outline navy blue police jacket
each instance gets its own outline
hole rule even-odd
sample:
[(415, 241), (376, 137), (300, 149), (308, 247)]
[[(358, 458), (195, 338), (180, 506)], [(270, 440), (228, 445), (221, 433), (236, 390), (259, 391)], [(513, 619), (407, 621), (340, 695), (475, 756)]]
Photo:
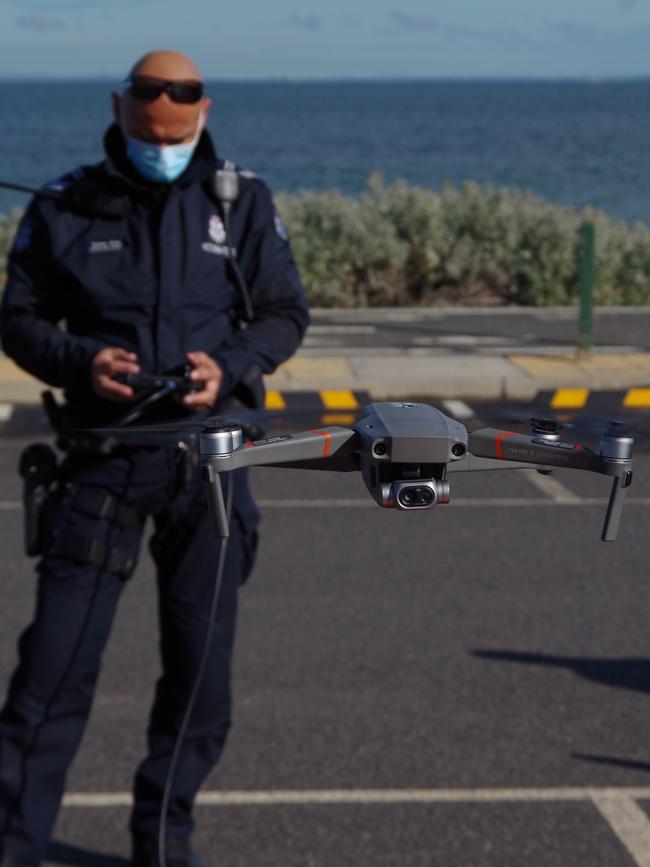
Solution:
[(79, 169), (52, 185), (58, 190), (85, 186), (109, 197), (127, 197), (130, 205), (126, 214), (114, 218), (38, 196), (33, 199), (18, 230), (8, 262), (8, 278), (0, 313), (0, 334), (4, 351), (28, 372), (52, 386), (65, 389), (66, 403), (74, 415), (95, 424), (124, 413), (124, 405), (101, 400), (92, 389), (91, 361), (103, 347), (120, 347), (136, 353), (144, 373), (181, 373), (188, 351), (206, 351), (220, 366), (224, 374), (218, 403), (228, 395), (252, 364), (268, 374), (297, 350), (308, 323), (308, 307), (286, 233), (265, 183), (250, 173), (240, 171), (240, 194), (231, 211), (232, 243), (251, 295), (255, 320), (245, 329), (240, 328), (241, 298), (229, 264), (222, 216), (210, 182), (214, 172), (221, 166), (208, 133), (203, 131), (189, 167), (175, 183), (156, 185), (143, 181), (127, 159), (122, 131), (114, 124), (105, 135), (106, 160)]

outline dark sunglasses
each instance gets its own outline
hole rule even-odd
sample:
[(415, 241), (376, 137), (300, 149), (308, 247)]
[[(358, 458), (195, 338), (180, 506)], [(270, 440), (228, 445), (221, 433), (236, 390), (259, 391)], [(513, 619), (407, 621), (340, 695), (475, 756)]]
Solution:
[(204, 85), (202, 81), (188, 80), (164, 80), (147, 76), (136, 76), (126, 79), (125, 84), (134, 98), (145, 101), (155, 101), (164, 91), (173, 102), (185, 104), (195, 104), (202, 98), (204, 91)]

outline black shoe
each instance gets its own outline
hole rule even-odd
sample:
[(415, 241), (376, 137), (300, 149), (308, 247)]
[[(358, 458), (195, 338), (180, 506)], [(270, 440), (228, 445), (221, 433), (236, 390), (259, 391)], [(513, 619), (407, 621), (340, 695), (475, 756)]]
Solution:
[[(204, 867), (203, 863), (192, 852), (189, 837), (167, 836), (165, 842), (166, 867)], [(147, 846), (136, 844), (133, 849), (132, 867), (160, 867), (157, 844), (153, 846)], [(18, 865), (11, 865), (11, 867), (18, 867)], [(0, 867), (4, 866), (0, 862)]]

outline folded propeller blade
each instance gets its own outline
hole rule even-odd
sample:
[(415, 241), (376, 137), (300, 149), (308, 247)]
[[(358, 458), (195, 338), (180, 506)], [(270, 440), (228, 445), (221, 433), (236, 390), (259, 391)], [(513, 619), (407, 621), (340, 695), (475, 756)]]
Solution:
[(87, 428), (77, 429), (73, 432), (80, 434), (90, 434), (97, 437), (111, 439), (127, 445), (162, 446), (169, 445), (173, 446), (181, 442), (187, 442), (198, 435), (203, 428), (203, 424), (189, 423), (177, 423), (175, 424), (160, 424)]
[[(632, 419), (618, 415), (576, 410), (565, 410), (546, 407), (524, 406), (497, 406), (486, 405), (474, 408), (479, 418), (497, 421), (501, 423), (530, 426), (534, 420), (551, 420), (560, 424), (562, 430), (571, 431), (578, 435), (599, 437), (616, 429), (616, 434), (620, 436), (630, 432)], [(646, 432), (634, 428), (634, 437), (647, 436)]]
[(320, 425), (325, 411), (312, 407), (271, 411), (260, 409), (244, 409), (193, 418), (181, 419), (144, 424), (117, 425), (86, 428), (78, 428), (74, 431), (79, 434), (89, 434), (99, 437), (112, 439), (120, 443), (131, 445), (158, 446), (174, 446), (181, 442), (188, 443), (205, 429), (220, 426), (235, 425), (242, 426), (246, 439), (258, 439), (264, 437), (271, 431), (287, 430), (299, 426)]

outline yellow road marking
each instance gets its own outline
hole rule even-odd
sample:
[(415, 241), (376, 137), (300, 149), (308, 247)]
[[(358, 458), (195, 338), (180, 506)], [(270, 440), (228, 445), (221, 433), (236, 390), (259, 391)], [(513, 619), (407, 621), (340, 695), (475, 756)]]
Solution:
[(328, 409), (335, 410), (355, 410), (360, 407), (352, 391), (346, 390), (322, 390), (320, 393), (324, 406)]
[(650, 407), (650, 388), (633, 388), (628, 391), (623, 402), (624, 407), (631, 408)]
[(590, 390), (582, 388), (563, 388), (556, 391), (551, 403), (551, 408), (562, 409), (579, 409), (584, 408), (587, 402)]
[(283, 410), (287, 408), (286, 402), (283, 396), (279, 391), (270, 390), (266, 393), (265, 402), (265, 408), (268, 410)]

